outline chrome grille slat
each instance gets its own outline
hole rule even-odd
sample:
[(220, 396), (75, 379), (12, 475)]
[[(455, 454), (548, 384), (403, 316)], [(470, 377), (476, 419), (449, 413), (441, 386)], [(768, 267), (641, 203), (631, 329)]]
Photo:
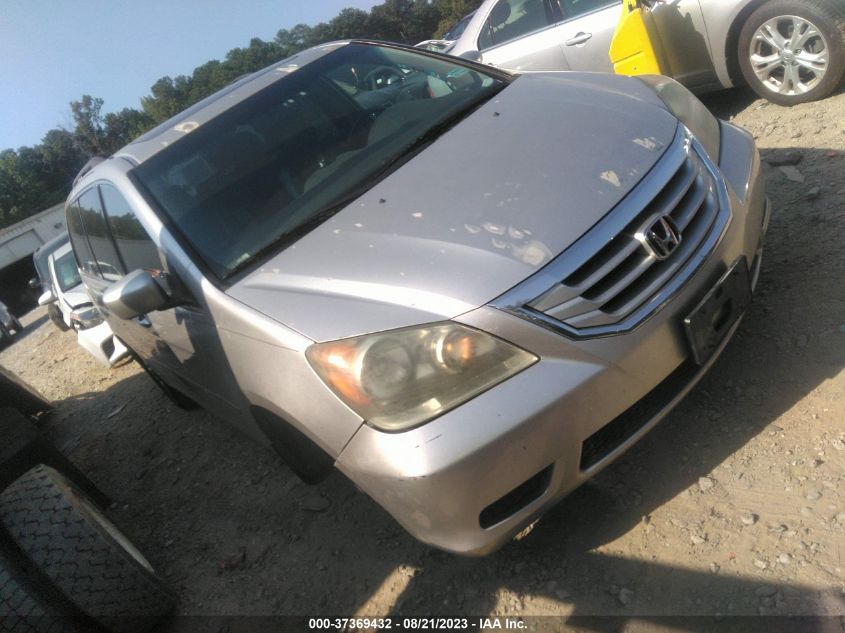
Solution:
[(668, 184), (665, 189), (656, 196), (655, 200), (660, 199), (660, 205), (653, 203), (650, 209), (654, 215), (663, 215), (668, 214), (675, 209), (687, 194), (700, 172), (699, 167), (700, 163), (691, 156), (681, 166), (678, 172), (675, 176)]
[(712, 218), (704, 214), (700, 214), (694, 218), (702, 223), (691, 225), (691, 229), (685, 237), (685, 242), (677, 253), (677, 258), (673, 258), (672, 263), (665, 267), (647, 286), (636, 293), (630, 299), (624, 300), (621, 292), (614, 300), (622, 305), (617, 305), (611, 302), (606, 302), (603, 307), (605, 312), (618, 320), (629, 314), (643, 303), (645, 299), (652, 295), (683, 267), (696, 252), (712, 226)]
[[(681, 128), (673, 143), (652, 171), (614, 210), (562, 255), (556, 268), (559, 283), (524, 305), (525, 309), (537, 311), (581, 336), (607, 335), (615, 325), (624, 323), (630, 330), (631, 319), (651, 305), (658, 305), (656, 299), (664, 287), (690, 266), (705, 243), (712, 242), (713, 234), (723, 228), (729, 216), (729, 208), (723, 209), (720, 194), (724, 185), (696, 142)], [(649, 228), (663, 217), (670, 218), (682, 240), (668, 256), (650, 251), (651, 245), (644, 244)], [(597, 251), (596, 242), (603, 244)]]
[(695, 216), (699, 210), (709, 192), (707, 188), (702, 186), (696, 188), (688, 199), (683, 201), (683, 206), (676, 208), (672, 215), (676, 222), (678, 229), (683, 232)]
[(623, 243), (623, 238), (619, 238), (620, 246), (615, 254), (605, 262), (586, 279), (574, 287), (580, 294), (597, 284), (621, 264), (636, 252), (642, 246), (635, 240), (626, 236)]
[(650, 257), (638, 258), (636, 262), (630, 265), (618, 267), (612, 277), (608, 276), (598, 284), (582, 295), (587, 299), (601, 305), (609, 301), (625, 288), (634, 282), (642, 275), (646, 273), (652, 266), (657, 261)]

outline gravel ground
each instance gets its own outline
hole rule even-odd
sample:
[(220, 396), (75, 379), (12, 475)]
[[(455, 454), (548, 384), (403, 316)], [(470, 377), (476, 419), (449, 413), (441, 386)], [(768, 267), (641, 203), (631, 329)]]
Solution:
[(134, 364), (102, 369), (76, 345), (74, 334), (56, 331), (39, 309), (25, 317), (26, 335), (0, 354), (0, 363), (18, 373), (59, 407), (45, 426), (50, 437), (117, 501), (111, 514), (177, 589), (182, 614), (411, 615), (430, 616), (444, 614), (503, 615), (618, 616), (628, 632), (664, 630), (658, 616), (791, 614), (845, 616), (845, 397), (845, 254), (845, 95), (789, 109), (767, 104), (740, 90), (707, 97), (708, 106), (756, 134), (761, 149), (774, 209), (758, 295), (732, 344), (712, 371), (676, 411), (634, 449), (500, 551), (484, 559), (466, 559), (438, 552), (411, 539), (388, 515), (337, 473), (315, 488), (303, 485), (269, 450), (251, 443), (205, 412), (178, 411)]

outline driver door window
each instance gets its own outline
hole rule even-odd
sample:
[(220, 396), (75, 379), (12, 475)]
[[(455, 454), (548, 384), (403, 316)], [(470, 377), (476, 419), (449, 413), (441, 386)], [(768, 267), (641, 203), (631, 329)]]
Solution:
[(550, 16), (545, 0), (500, 0), (492, 10), (483, 28), (479, 40), (479, 49), (483, 50), (521, 37), (550, 25)]
[(549, 0), (500, 0), (493, 8), (483, 26), (477, 42), (482, 62), (512, 70), (522, 71), (529, 70), (564, 70), (568, 69), (559, 39), (554, 28), (549, 28), (558, 20)]

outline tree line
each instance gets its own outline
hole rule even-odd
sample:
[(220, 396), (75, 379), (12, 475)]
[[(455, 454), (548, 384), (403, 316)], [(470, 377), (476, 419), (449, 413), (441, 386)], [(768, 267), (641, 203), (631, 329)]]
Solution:
[(54, 128), (48, 131), (37, 145), (0, 151), (0, 228), (6, 227), (64, 200), (77, 173), (92, 155), (109, 155), (141, 134), (242, 76), (260, 69), (312, 46), (338, 39), (363, 38), (414, 44), (420, 41), (438, 37), (464, 16), (477, 8), (482, 0), (385, 0), (368, 11), (351, 8), (344, 9), (331, 20), (313, 26), (302, 24), (279, 30), (272, 42), (253, 38), (246, 47), (231, 49), (222, 60), (211, 60), (194, 69), (192, 75), (164, 76), (151, 85), (150, 94), (141, 98), (140, 109), (126, 108), (118, 112), (102, 113), (103, 100), (86, 94), (70, 104), (73, 129)]

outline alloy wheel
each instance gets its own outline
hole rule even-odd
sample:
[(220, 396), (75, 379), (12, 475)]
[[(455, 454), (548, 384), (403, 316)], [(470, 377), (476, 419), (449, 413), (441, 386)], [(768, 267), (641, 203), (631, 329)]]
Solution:
[(756, 30), (750, 44), (749, 57), (751, 68), (763, 85), (773, 92), (784, 95), (799, 95), (806, 94), (821, 82), (828, 70), (830, 60), (827, 42), (819, 29), (809, 20), (796, 16), (789, 15), (775, 17), (765, 22)]

